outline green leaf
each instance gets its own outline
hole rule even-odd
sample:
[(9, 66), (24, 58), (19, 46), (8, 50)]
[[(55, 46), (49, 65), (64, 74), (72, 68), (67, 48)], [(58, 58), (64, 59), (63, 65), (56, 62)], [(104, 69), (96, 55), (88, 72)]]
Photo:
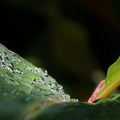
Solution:
[(105, 84), (103, 88), (98, 92), (98, 97), (97, 95), (98, 100), (100, 98), (105, 98), (106, 97), (120, 85), (120, 56), (115, 63), (114, 63), (109, 67), (105, 81)]
[(3, 120), (9, 119), (16, 120), (26, 119), (27, 120), (32, 118), (42, 109), (53, 103), (65, 101), (69, 101), (70, 100), (70, 96), (65, 93), (62, 88), (62, 86), (57, 83), (57, 81), (47, 74), (47, 71), (43, 69), (37, 67), (27, 61), (15, 53), (9, 50), (4, 46), (0, 43), (0, 119)]
[(119, 120), (120, 118), (120, 102), (112, 101), (106, 101), (106, 102), (98, 104), (94, 104), (80, 103), (60, 103), (54, 104), (42, 110), (38, 115), (35, 120)]

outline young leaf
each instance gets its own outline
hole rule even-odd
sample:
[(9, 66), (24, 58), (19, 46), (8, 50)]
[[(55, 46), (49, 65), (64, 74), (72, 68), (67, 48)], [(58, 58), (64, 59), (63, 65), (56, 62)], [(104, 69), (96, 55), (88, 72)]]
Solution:
[(101, 81), (100, 83), (95, 90), (92, 95), (89, 99), (88, 102), (90, 102), (90, 103), (98, 99), (107, 97), (110, 93), (116, 89), (120, 84), (120, 56), (115, 63), (114, 63), (109, 67), (105, 81)]
[(114, 63), (109, 67), (105, 81), (105, 85), (104, 86), (98, 93), (97, 99), (104, 98), (106, 97), (120, 85), (120, 56), (115, 63)]

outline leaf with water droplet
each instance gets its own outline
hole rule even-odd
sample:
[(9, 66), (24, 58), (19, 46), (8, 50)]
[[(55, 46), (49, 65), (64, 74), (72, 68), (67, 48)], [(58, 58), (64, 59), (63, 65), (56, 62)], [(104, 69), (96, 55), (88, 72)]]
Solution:
[[(33, 116), (43, 108), (50, 104), (58, 102), (66, 101), (70, 100), (70, 96), (65, 93), (62, 88), (62, 86), (57, 83), (55, 79), (48, 75), (47, 71), (44, 69), (38, 68), (21, 57), (15, 53), (7, 49), (7, 48), (0, 44), (0, 51), (1, 57), (0, 61), (4, 59), (4, 61), (0, 62), (0, 110), (3, 108), (5, 109), (1, 112), (0, 116), (1, 118), (1, 114), (5, 114), (2, 112), (6, 111), (6, 114), (13, 112), (16, 115), (18, 115), (18, 118), (22, 119), (26, 117), (23, 117), (29, 114), (30, 117)], [(11, 107), (12, 105), (12, 109), (8, 110), (7, 108)], [(4, 107), (4, 106), (7, 106), (6, 110)]]

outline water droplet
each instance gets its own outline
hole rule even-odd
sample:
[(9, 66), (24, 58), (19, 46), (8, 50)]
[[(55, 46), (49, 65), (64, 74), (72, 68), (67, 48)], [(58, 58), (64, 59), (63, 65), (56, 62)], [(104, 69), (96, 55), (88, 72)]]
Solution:
[(7, 69), (8, 70), (11, 72), (13, 72), (11, 68), (8, 66)]
[(34, 78), (34, 82), (37, 82), (39, 80), (35, 79)]
[(4, 51), (4, 55), (7, 57), (8, 56), (6, 51), (5, 53)]
[(26, 68), (29, 72), (30, 71), (32, 70), (30, 66), (26, 66)]
[(48, 74), (47, 70), (46, 70), (43, 68), (42, 67), (43, 73), (45, 76), (48, 76)]
[(35, 67), (34, 70), (35, 73), (39, 73), (40, 72), (39, 68)]
[(42, 83), (45, 84), (45, 80), (41, 75)]
[(78, 99), (70, 99), (70, 102), (78, 102)]
[(16, 73), (20, 73), (19, 69), (14, 69), (13, 72)]
[(63, 89), (63, 86), (61, 85), (59, 85), (59, 89)]

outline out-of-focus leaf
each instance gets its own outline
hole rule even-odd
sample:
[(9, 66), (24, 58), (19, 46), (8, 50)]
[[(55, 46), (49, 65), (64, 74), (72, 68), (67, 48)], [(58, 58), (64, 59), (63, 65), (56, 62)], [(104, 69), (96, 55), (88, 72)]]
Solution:
[[(120, 100), (119, 102), (117, 101), (105, 101), (107, 102), (103, 102), (99, 104), (95, 104), (79, 103), (58, 103), (48, 107), (46, 109), (42, 110), (40, 114), (35, 118), (38, 120), (49, 120), (47, 119), (52, 120), (116, 120), (120, 119), (120, 113), (119, 115), (120, 107)], [(57, 112), (56, 110), (57, 108)]]

